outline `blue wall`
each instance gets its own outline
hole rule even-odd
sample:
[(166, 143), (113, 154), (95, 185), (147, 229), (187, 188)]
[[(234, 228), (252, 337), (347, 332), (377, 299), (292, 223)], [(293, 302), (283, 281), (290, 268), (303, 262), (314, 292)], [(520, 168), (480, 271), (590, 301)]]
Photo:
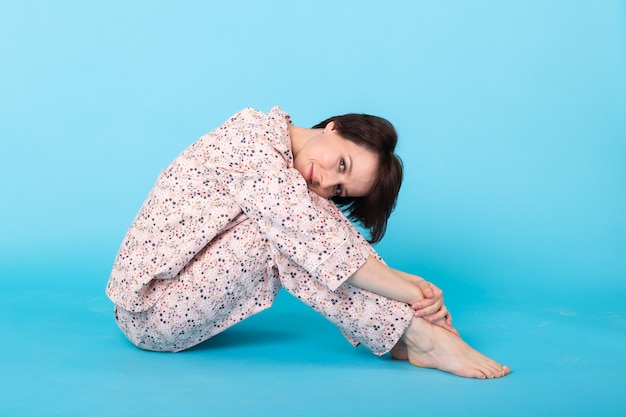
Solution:
[[(437, 1), (330, 1), (302, 2), (118, 1), (98, 2), (1, 1), (0, 6), (0, 170), (4, 191), (0, 211), (2, 270), (32, 268), (53, 258), (80, 271), (80, 263), (101, 265), (102, 276), (88, 276), (104, 289), (109, 267), (123, 235), (160, 170), (187, 145), (244, 106), (268, 110), (276, 103), (292, 114), (295, 124), (309, 125), (338, 112), (368, 112), (389, 118), (399, 130), (406, 175), (398, 207), (391, 220), (388, 235), (378, 248), (390, 264), (419, 273), (440, 284), (454, 301), (523, 301), (530, 298), (556, 304), (614, 308), (626, 295), (626, 9), (623, 1)], [(14, 259), (28, 260), (16, 267)], [(46, 279), (34, 273), (31, 280)]]

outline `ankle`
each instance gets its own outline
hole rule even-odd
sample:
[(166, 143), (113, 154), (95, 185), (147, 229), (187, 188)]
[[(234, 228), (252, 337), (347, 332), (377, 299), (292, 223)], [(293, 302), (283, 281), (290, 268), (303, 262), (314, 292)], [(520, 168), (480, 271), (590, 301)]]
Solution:
[(415, 317), (401, 338), (401, 340), (409, 350), (424, 352), (425, 353), (431, 351), (434, 347), (435, 341), (435, 337), (433, 330), (434, 325), (422, 318)]

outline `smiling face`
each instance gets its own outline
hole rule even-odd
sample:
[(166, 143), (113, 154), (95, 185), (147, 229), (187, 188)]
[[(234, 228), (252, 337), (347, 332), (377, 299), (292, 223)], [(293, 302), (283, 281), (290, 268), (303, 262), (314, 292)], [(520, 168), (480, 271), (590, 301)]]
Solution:
[(330, 122), (324, 130), (308, 139), (304, 145), (294, 157), (294, 166), (304, 177), (310, 190), (325, 198), (336, 196), (349, 197), (362, 197), (369, 193), (376, 178), (378, 166), (378, 158), (375, 153), (355, 143), (340, 136), (334, 129), (334, 123)]

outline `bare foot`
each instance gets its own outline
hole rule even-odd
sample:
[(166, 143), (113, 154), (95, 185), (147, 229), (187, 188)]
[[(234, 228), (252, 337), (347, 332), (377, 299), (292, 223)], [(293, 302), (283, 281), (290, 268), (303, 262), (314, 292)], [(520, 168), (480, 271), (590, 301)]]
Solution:
[[(390, 351), (392, 358), (398, 360), (409, 360), (407, 345), (402, 338)], [(433, 324), (440, 327), (449, 332), (460, 338), (460, 335), (456, 328), (455, 328), (444, 319), (437, 322), (430, 322)]]
[(414, 366), (437, 369), (464, 377), (477, 378), (481, 379), (502, 377), (510, 373), (510, 369), (488, 358), (469, 346), (459, 337), (440, 327), (432, 324), (421, 318), (414, 318), (399, 342), (391, 351), (393, 359), (408, 360)]

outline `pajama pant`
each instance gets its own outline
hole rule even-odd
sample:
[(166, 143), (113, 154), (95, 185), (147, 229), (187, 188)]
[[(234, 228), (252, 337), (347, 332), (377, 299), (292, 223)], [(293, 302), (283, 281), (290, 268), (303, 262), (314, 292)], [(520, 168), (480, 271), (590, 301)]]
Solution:
[[(116, 305), (115, 317), (119, 327), (129, 340), (139, 348), (155, 351), (182, 351), (203, 342), (233, 325), (271, 306), (280, 288), (283, 288), (335, 324), (353, 345), (363, 344), (375, 354), (381, 355), (389, 351), (398, 341), (410, 323), (413, 315), (412, 309), (404, 303), (388, 299), (344, 282), (337, 290), (331, 292), (304, 269), (279, 253), (267, 240), (253, 221), (246, 220), (218, 236), (189, 262), (174, 279), (152, 280), (149, 289), (163, 294), (152, 307), (140, 312), (130, 312)], [(236, 241), (240, 248), (244, 238), (246, 253), (236, 253), (228, 250)]]

